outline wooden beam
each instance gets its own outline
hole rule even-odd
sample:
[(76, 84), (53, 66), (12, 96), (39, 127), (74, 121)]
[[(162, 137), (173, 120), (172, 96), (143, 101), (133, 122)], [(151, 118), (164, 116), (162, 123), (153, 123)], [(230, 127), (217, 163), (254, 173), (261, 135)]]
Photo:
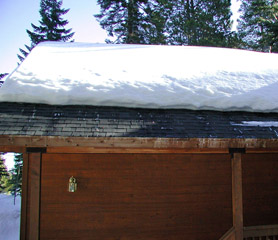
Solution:
[(40, 184), (41, 178), (40, 180), (41, 168), (41, 153), (29, 153), (28, 156), (29, 156), (28, 167), (28, 182), (27, 187), (28, 185), (27, 196), (27, 208), (26, 212), (27, 212), (25, 239), (31, 240), (35, 240), (39, 239), (39, 232), (40, 210)]
[(227, 231), (219, 240), (236, 240), (235, 237), (235, 228), (233, 227)]
[(266, 148), (268, 149), (264, 148), (253, 148), (255, 149), (249, 148), (251, 149), (246, 149), (246, 153), (250, 153), (248, 154), (253, 153), (259, 154), (262, 153), (266, 153), (266, 151), (267, 149), (267, 153), (278, 153), (278, 149), (274, 148)]
[(190, 153), (201, 154), (221, 153), (228, 154), (228, 149), (207, 149), (209, 148), (204, 149), (200, 148), (201, 149), (196, 149), (186, 148), (182, 149), (178, 148), (170, 149), (165, 148), (161, 149), (151, 148), (104, 148), (84, 147), (48, 147), (47, 149), (47, 153), (116, 153), (130, 153), (151, 154), (167, 154), (171, 153), (180, 154)]
[(5, 135), (0, 135), (0, 148), (7, 149), (13, 147), (81, 147), (104, 148), (142, 148), (149, 149), (147, 148), (164, 149), (216, 149), (239, 148), (246, 148), (247, 150), (262, 151), (266, 151), (270, 148), (270, 151), (278, 151), (278, 139), (232, 139), (210, 138), (140, 138), (118, 137), (65, 137), (43, 136), (27, 136)]
[(235, 240), (242, 240), (243, 238), (243, 212), (242, 191), (242, 168), (241, 157), (241, 153), (234, 153), (232, 157), (232, 194), (233, 214), (233, 225), (235, 229)]
[(25, 152), (25, 147), (23, 146), (1, 146), (1, 141), (0, 144), (0, 152), (6, 152), (4, 153), (8, 152), (23, 153)]

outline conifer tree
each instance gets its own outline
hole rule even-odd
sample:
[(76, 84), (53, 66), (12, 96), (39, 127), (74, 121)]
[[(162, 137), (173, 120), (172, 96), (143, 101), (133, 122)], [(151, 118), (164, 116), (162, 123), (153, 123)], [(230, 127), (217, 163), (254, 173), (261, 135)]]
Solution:
[(5, 81), (1, 80), (2, 79), (6, 76), (9, 74), (8, 73), (1, 73), (0, 75), (0, 88), (4, 82)]
[(0, 80), (9, 74), (7, 73), (1, 73), (0, 76)]
[[(101, 27), (107, 31), (109, 36), (115, 38), (114, 43), (126, 43), (149, 44), (151, 43), (156, 44), (165, 43), (164, 29), (165, 27), (165, 19), (162, 13), (162, 8), (163, 2), (168, 2), (164, 0), (154, 0), (150, 1), (146, 0), (98, 0), (97, 2), (101, 8), (101, 12), (95, 16), (100, 23)], [(112, 42), (109, 39), (108, 42)]]
[(168, 22), (167, 27), (169, 35), (169, 44), (188, 45), (194, 45), (230, 47), (235, 44), (235, 34), (231, 30), (232, 25), (231, 16), (231, 0), (211, 0), (207, 1), (197, 0), (190, 0), (186, 1), (182, 0), (172, 0), (172, 5), (173, 7), (172, 14)]
[(11, 170), (10, 171), (11, 176), (7, 183), (7, 185), (5, 191), (10, 193), (14, 196), (21, 195), (22, 189), (21, 191), (22, 183), (22, 178), (23, 160), (23, 155), (18, 153), (16, 154), (15, 155), (14, 161), (15, 163), (14, 168)]
[(62, 0), (41, 0), (40, 4), (40, 8), (39, 12), (42, 19), (39, 21), (40, 25), (38, 26), (31, 24), (34, 31), (26, 30), (30, 38), (31, 42), (30, 46), (25, 45), (26, 49), (27, 50), (19, 49), (22, 55), (18, 54), (18, 59), (22, 62), (29, 53), (38, 43), (46, 41), (61, 41), (65, 42), (70, 40), (73, 37), (74, 33), (71, 28), (66, 30), (65, 26), (69, 23), (68, 20), (65, 20), (61, 17), (67, 13), (68, 13), (69, 9), (62, 9)]
[(200, 0), (152, 0), (148, 1), (144, 0), (97, 0), (101, 8), (101, 13), (96, 16), (103, 28), (108, 31), (109, 36), (116, 37), (115, 43), (132, 43), (155, 44), (190, 45), (202, 45), (211, 46), (234, 47), (237, 42), (236, 33), (231, 31), (232, 24), (231, 17), (231, 0), (210, 0), (206, 1)]
[(242, 1), (240, 9), (241, 15), (238, 26), (238, 31), (243, 42), (244, 48), (261, 51), (267, 51), (278, 52), (278, 4), (277, 0), (246, 0)]
[(34, 31), (26, 30), (32, 42), (32, 46), (44, 41), (67, 41), (72, 38), (74, 34), (71, 29), (65, 29), (65, 26), (70, 22), (62, 19), (62, 15), (66, 14), (70, 9), (62, 9), (62, 0), (41, 0), (40, 7), (40, 11), (39, 11), (41, 18), (40, 22), (40, 26), (35, 26), (37, 25), (31, 24)]
[(7, 182), (9, 178), (9, 173), (8, 173), (6, 165), (4, 163), (4, 158), (3, 160), (2, 155), (0, 155), (0, 193), (3, 192), (5, 192), (5, 187), (6, 189)]
[(148, 44), (167, 44), (167, 39), (166, 24), (171, 12), (172, 5), (171, 4), (168, 0), (159, 0), (157, 1), (148, 1), (147, 7), (145, 9), (146, 16), (146, 20), (147, 24), (145, 24), (144, 31), (144, 35), (145, 43)]
[(28, 47), (30, 46), (25, 45), (26, 50), (25, 50), (21, 48), (19, 48), (20, 51), (22, 55), (18, 54), (17, 55), (18, 59), (19, 57), (20, 62), (23, 62), (24, 60), (31, 51), (32, 50), (34, 46)]

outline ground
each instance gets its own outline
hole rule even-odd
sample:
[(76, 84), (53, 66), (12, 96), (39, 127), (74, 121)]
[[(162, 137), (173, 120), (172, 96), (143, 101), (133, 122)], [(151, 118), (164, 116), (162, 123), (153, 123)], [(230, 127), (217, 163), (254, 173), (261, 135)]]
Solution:
[(12, 195), (0, 194), (0, 239), (3, 240), (14, 240), (19, 239), (20, 219), (20, 214), (21, 198), (17, 196), (14, 206), (14, 198)]

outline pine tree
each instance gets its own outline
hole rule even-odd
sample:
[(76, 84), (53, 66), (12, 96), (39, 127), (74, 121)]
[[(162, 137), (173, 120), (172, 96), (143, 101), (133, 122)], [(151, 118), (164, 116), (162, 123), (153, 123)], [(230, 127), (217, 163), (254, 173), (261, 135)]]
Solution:
[(40, 7), (40, 11), (39, 11), (41, 18), (40, 22), (40, 26), (35, 26), (37, 25), (31, 24), (34, 31), (26, 30), (32, 42), (32, 46), (44, 41), (67, 41), (72, 38), (74, 34), (71, 29), (65, 29), (65, 26), (70, 22), (62, 19), (62, 15), (66, 14), (70, 9), (62, 9), (62, 0), (41, 0)]
[(7, 182), (9, 178), (9, 173), (8, 173), (6, 165), (5, 166), (4, 161), (1, 154), (0, 156), (0, 193), (5, 192), (6, 186), (7, 186)]
[(0, 77), (0, 88), (3, 84), (4, 82), (5, 81), (1, 80), (2, 79), (6, 76), (9, 74), (8, 73), (4, 73), (2, 74), (1, 72)]
[(96, 16), (103, 28), (108, 31), (109, 36), (116, 38), (115, 43), (132, 43), (155, 44), (192, 45), (220, 46), (225, 47), (235, 47), (237, 43), (236, 33), (231, 31), (232, 24), (231, 17), (231, 0), (212, 0), (208, 1), (196, 0), (153, 0), (149, 1), (143, 0), (97, 0), (101, 8), (101, 13)]
[(177, 45), (191, 45), (212, 46), (231, 47), (235, 44), (236, 36), (231, 30), (232, 25), (231, 16), (231, 0), (213, 0), (208, 1), (196, 0), (187, 0), (189, 1), (180, 0), (172, 1), (173, 6), (172, 15), (167, 25), (169, 36), (169, 43)]
[[(156, 44), (165, 43), (164, 29), (165, 27), (165, 19), (162, 13), (162, 8), (163, 4), (168, 1), (162, 0), (153, 1), (143, 0), (98, 0), (97, 2), (101, 8), (101, 12), (95, 16), (100, 23), (101, 27), (107, 31), (109, 36), (115, 38), (114, 43), (124, 43), (151, 44), (149, 43)], [(112, 42), (111, 40), (107, 40), (107, 42)]]
[(69, 9), (62, 9), (62, 0), (41, 0), (40, 4), (40, 8), (39, 12), (42, 19), (39, 21), (40, 25), (38, 26), (31, 24), (34, 31), (26, 30), (30, 38), (31, 42), (30, 46), (25, 45), (27, 50), (19, 49), (22, 55), (18, 54), (18, 59), (22, 62), (29, 53), (38, 43), (46, 41), (61, 41), (65, 42), (70, 40), (74, 34), (71, 29), (66, 29), (65, 26), (69, 23), (68, 20), (65, 20), (61, 17), (67, 13), (68, 13)]
[(0, 80), (6, 76), (8, 75), (8, 73), (4, 73), (2, 74), (1, 72), (0, 76)]
[(166, 29), (166, 24), (171, 12), (172, 5), (171, 4), (168, 0), (161, 0), (157, 1), (148, 1), (148, 3), (145, 9), (145, 15), (146, 23), (144, 27), (144, 40), (146, 44), (167, 44)]
[(16, 153), (18, 154), (15, 154), (14, 162), (15, 162), (14, 168), (11, 170), (10, 171), (11, 177), (8, 181), (7, 186), (5, 191), (9, 192), (10, 193), (16, 197), (17, 195), (21, 195), (22, 189), (22, 178), (23, 160), (23, 156), (24, 155)]
[(238, 31), (243, 42), (243, 47), (249, 49), (255, 50), (262, 51), (278, 52), (278, 4), (277, 0), (245, 0), (247, 1), (242, 1), (240, 9), (241, 15), (238, 26)]
[(19, 48), (20, 51), (22, 55), (18, 54), (17, 55), (18, 59), (19, 57), (20, 62), (23, 62), (24, 60), (31, 51), (32, 50), (34, 46), (30, 46), (30, 47), (26, 45), (25, 46), (26, 50), (25, 50), (21, 48)]

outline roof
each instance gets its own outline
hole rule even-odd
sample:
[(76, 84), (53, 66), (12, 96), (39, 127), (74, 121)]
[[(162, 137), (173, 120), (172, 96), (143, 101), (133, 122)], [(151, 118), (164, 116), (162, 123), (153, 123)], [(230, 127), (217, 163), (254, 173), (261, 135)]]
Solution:
[(132, 108), (110, 107), (102, 107), (78, 105), (70, 106), (4, 102), (0, 104), (0, 135), (33, 136), (51, 136), (74, 137), (120, 137), (163, 138), (253, 138), (278, 139), (278, 113), (227, 112), (213, 111), (199, 111), (179, 109), (152, 109)]
[(267, 112), (274, 111), (278, 112), (278, 54), (262, 53), (244, 50), (221, 48), (189, 46), (135, 45), (49, 42), (43, 42), (34, 48), (22, 64), (11, 74), (6, 79), (0, 90), (0, 102), (18, 102), (60, 105), (83, 105), (152, 108), (164, 108), (202, 110)]

